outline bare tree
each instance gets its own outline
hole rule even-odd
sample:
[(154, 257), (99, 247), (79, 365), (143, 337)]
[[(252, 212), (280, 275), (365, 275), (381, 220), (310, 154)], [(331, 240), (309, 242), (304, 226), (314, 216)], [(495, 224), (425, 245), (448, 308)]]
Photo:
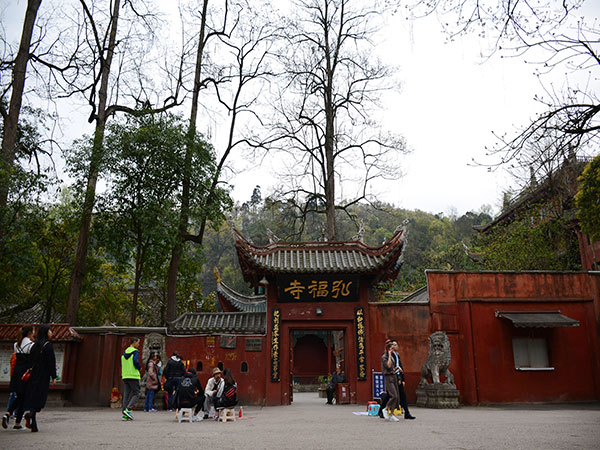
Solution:
[[(15, 159), (17, 136), (17, 129), (23, 98), (27, 68), (31, 55), (32, 38), (37, 15), (41, 4), (41, 0), (29, 0), (26, 9), (19, 49), (12, 65), (12, 79), (10, 84), (3, 88), (0, 98), (0, 111), (3, 121), (3, 127), (0, 169), (0, 208), (6, 207), (10, 181), (9, 175)], [(10, 100), (6, 107), (5, 99), (10, 90)], [(12, 64), (8, 61), (3, 61), (2, 66)]]
[[(167, 291), (167, 305), (166, 318), (167, 322), (173, 321), (176, 317), (176, 300), (177, 280), (180, 262), (183, 255), (184, 243), (188, 234), (190, 211), (190, 178), (191, 150), (188, 145), (186, 151), (184, 172), (183, 177), (178, 236), (172, 251), (168, 272)], [(202, 81), (202, 69), (204, 50), (211, 33), (206, 37), (206, 25), (208, 10), (208, 0), (203, 0), (203, 5), (200, 14), (200, 31), (197, 48), (196, 57), (194, 80), (192, 91), (192, 100), (188, 132), (188, 142), (196, 135), (196, 126), (199, 103), (200, 90), (206, 85)]]
[[(200, 89), (205, 86), (213, 88), (218, 104), (225, 109), (227, 116), (227, 133), (226, 142), (220, 149), (220, 157), (210, 185), (204, 191), (191, 193), (189, 182), (183, 186), (179, 233), (179, 240), (173, 250), (169, 270), (167, 304), (167, 322), (176, 319), (176, 290), (179, 262), (182, 256), (185, 242), (191, 242), (201, 245), (207, 224), (211, 220), (223, 220), (223, 207), (228, 205), (228, 194), (221, 186), (223, 182), (223, 172), (233, 151), (250, 141), (240, 133), (240, 116), (248, 115), (256, 118), (257, 112), (253, 107), (259, 97), (261, 81), (271, 75), (266, 62), (274, 31), (269, 21), (247, 2), (226, 0), (220, 27), (213, 26), (205, 33), (208, 1), (205, 0), (201, 20), (201, 29), (196, 61), (196, 70), (189, 130), (190, 134), (195, 133)], [(214, 51), (218, 52), (223, 62), (218, 65), (213, 63), (212, 70), (202, 77), (202, 62), (209, 39), (216, 37)], [(193, 195), (199, 200), (194, 212), (190, 206), (190, 200)], [(196, 229), (191, 229), (192, 222), (196, 225)]]
[[(104, 160), (104, 134), (108, 119), (117, 113), (138, 114), (164, 111), (179, 104), (178, 91), (170, 92), (167, 98), (157, 106), (152, 105), (152, 92), (148, 85), (154, 84), (146, 79), (141, 68), (148, 62), (156, 21), (147, 4), (130, 0), (112, 0), (108, 9), (94, 1), (79, 0), (80, 9), (74, 12), (71, 40), (79, 46), (80, 51), (75, 54), (76, 60), (70, 65), (76, 69), (59, 71), (53, 70), (56, 66), (52, 61), (44, 61), (51, 70), (55, 88), (63, 96), (83, 95), (92, 110), (88, 121), (95, 124), (93, 141), (86, 178), (86, 183), (80, 221), (79, 235), (70, 285), (67, 306), (67, 322), (76, 324), (81, 290), (85, 274), (91, 221), (96, 197), (96, 188)], [(120, 31), (121, 21), (125, 32)]]
[[(383, 130), (375, 118), (381, 93), (391, 88), (391, 69), (380, 62), (373, 53), (373, 41), (384, 9), (379, 2), (360, 2), (349, 0), (299, 0), (294, 4), (298, 19), (287, 23), (288, 34), (284, 52), (281, 57), (288, 83), (278, 95), (280, 99), (275, 106), (280, 116), (273, 129), (271, 147), (287, 154), (289, 175), (282, 195), (295, 203), (304, 217), (312, 210), (326, 215), (328, 240), (336, 240), (336, 209), (344, 210), (360, 201), (369, 199), (369, 190), (374, 180), (382, 177), (392, 179), (400, 175), (397, 156), (406, 149), (402, 139)], [(350, 179), (359, 185), (358, 192), (353, 197), (342, 202), (337, 193), (336, 183)]]
[[(566, 158), (572, 152), (582, 153), (596, 152), (600, 141), (600, 99), (595, 89), (600, 69), (600, 29), (597, 17), (585, 17), (586, 0), (568, 0), (552, 2), (532, 0), (417, 0), (411, 9), (416, 16), (436, 13), (444, 18), (440, 21), (450, 36), (472, 32), (491, 41), (490, 52), (502, 52), (503, 56), (528, 56), (527, 62), (536, 67), (544, 92), (534, 98), (544, 106), (544, 111), (516, 131), (497, 134), (499, 142), (487, 151), (495, 160), (489, 166), (519, 167), (526, 164), (542, 174), (549, 164), (556, 165)], [(544, 76), (557, 70), (565, 71), (565, 80), (562, 86), (546, 82)], [(539, 152), (539, 141), (544, 142), (545, 151)]]

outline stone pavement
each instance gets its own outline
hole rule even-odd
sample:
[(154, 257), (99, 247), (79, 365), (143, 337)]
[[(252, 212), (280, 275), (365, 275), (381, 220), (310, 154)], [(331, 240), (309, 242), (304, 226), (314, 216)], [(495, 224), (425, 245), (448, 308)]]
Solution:
[(417, 419), (413, 421), (400, 419), (396, 424), (373, 417), (352, 415), (353, 411), (365, 411), (365, 405), (349, 405), (329, 406), (314, 393), (295, 394), (294, 404), (290, 406), (268, 407), (244, 407), (244, 419), (231, 424), (208, 421), (196, 423), (177, 423), (172, 412), (163, 411), (154, 413), (135, 412), (135, 422), (122, 422), (120, 411), (107, 408), (48, 408), (38, 415), (40, 433), (0, 429), (0, 450), (51, 449), (84, 449), (175, 450), (198, 449), (217, 450), (294, 449), (359, 449), (363, 450), (380, 449), (544, 449), (600, 449), (600, 404), (530, 405), (482, 407), (464, 407), (454, 410), (410, 409)]

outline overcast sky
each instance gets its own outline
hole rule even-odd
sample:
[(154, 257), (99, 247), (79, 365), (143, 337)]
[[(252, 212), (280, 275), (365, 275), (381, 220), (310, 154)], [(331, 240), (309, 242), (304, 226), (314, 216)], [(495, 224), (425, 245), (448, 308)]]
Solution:
[[(537, 66), (526, 62), (535, 59), (531, 53), (522, 58), (515, 58), (499, 52), (489, 58), (490, 42), (471, 35), (456, 38), (449, 43), (435, 16), (411, 21), (399, 14), (388, 19), (386, 27), (377, 47), (377, 53), (388, 64), (397, 67), (401, 91), (386, 93), (383, 112), (384, 122), (389, 129), (404, 136), (412, 153), (402, 158), (403, 177), (395, 182), (377, 182), (372, 188), (377, 198), (407, 209), (418, 209), (435, 213), (455, 213), (459, 215), (489, 205), (497, 214), (504, 190), (518, 188), (516, 181), (502, 168), (492, 171), (473, 162), (494, 163), (495, 159), (486, 158), (486, 147), (493, 147), (497, 141), (492, 132), (512, 134), (519, 127), (526, 125), (543, 107), (533, 96), (543, 94), (542, 84), (535, 74)], [(255, 170), (239, 175), (234, 179), (236, 199), (247, 201), (253, 186), (257, 183)], [(558, 68), (541, 78), (545, 84), (559, 87), (565, 85), (565, 68)], [(589, 19), (600, 17), (600, 2), (591, 1), (581, 13)], [(269, 192), (269, 178), (261, 176), (262, 193)]]
[[(401, 92), (391, 92), (385, 96), (383, 116), (386, 127), (404, 136), (412, 153), (402, 159), (404, 176), (399, 181), (375, 184), (374, 191), (378, 198), (400, 207), (425, 211), (463, 214), (487, 204), (497, 213), (503, 191), (515, 184), (503, 170), (489, 172), (487, 168), (474, 165), (472, 159), (485, 161), (485, 147), (493, 146), (496, 140), (491, 132), (509, 133), (519, 126), (525, 125), (542, 107), (532, 97), (543, 92), (533, 66), (525, 63), (523, 59), (503, 58), (498, 53), (489, 59), (485, 58), (489, 44), (472, 35), (459, 38), (449, 44), (434, 17), (410, 21), (401, 15), (389, 18), (384, 35), (378, 44), (377, 52), (384, 61), (398, 68), (398, 79), (402, 84)], [(267, 160), (258, 179), (256, 170), (238, 174), (232, 181), (234, 198), (241, 202), (249, 200), (254, 185), (261, 184), (263, 195), (268, 194), (276, 179), (261, 175), (268, 173), (273, 167)], [(3, 27), (20, 31), (26, 0), (0, 0)], [(600, 1), (588, 1), (588, 7), (583, 11), (589, 19), (600, 17)], [(564, 83), (564, 70), (556, 70), (545, 78), (546, 83), (552, 82), (559, 86)], [(88, 108), (72, 113), (85, 119), (89, 113)], [(82, 120), (77, 130), (91, 133)]]

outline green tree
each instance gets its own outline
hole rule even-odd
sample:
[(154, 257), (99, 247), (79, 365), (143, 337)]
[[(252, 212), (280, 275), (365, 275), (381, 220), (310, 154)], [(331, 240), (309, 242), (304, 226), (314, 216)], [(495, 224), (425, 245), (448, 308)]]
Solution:
[(478, 236), (476, 249), (481, 255), (484, 268), (490, 270), (577, 270), (581, 268), (577, 239), (573, 228), (564, 216), (553, 217), (537, 223), (532, 223), (532, 218), (541, 217), (548, 208), (543, 205), (533, 207), (508, 224), (500, 224), (491, 229), (488, 233)]
[(586, 166), (582, 174), (578, 179), (580, 186), (575, 198), (577, 210), (577, 216), (579, 220), (582, 231), (588, 235), (593, 242), (600, 240), (600, 156), (597, 156)]
[(104, 241), (118, 260), (133, 264), (134, 282), (130, 324), (136, 324), (139, 293), (146, 261), (151, 252), (155, 253), (155, 263), (166, 257), (165, 249), (175, 242), (177, 231), (177, 215), (175, 211), (178, 204), (184, 163), (189, 157), (189, 181), (195, 189), (201, 191), (206, 188), (215, 170), (213, 149), (197, 135), (189, 137), (186, 125), (180, 119), (170, 114), (156, 115), (143, 115), (131, 117), (122, 122), (115, 122), (109, 126), (106, 138), (108, 192), (99, 203), (103, 225)]
[(38, 320), (49, 321), (64, 318), (66, 296), (71, 265), (72, 250), (76, 239), (76, 229), (69, 213), (73, 206), (69, 201), (68, 196), (63, 196), (61, 203), (53, 205), (43, 204), (31, 201), (21, 207), (14, 220), (10, 222), (3, 244), (0, 260), (0, 292), (2, 292), (2, 304), (6, 306), (1, 315), (11, 320), (16, 315), (26, 310), (36, 307), (40, 314)]

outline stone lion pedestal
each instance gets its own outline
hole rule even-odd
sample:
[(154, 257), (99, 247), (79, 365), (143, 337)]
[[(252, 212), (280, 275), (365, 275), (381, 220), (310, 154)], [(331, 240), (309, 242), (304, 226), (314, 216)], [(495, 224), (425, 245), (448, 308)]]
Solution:
[[(421, 379), (416, 391), (417, 397), (417, 406), (431, 408), (459, 408), (459, 392), (454, 383), (454, 376), (449, 370), (451, 359), (450, 345), (449, 340), (445, 332), (441, 331), (432, 334), (429, 338), (429, 352), (427, 360), (423, 365), (421, 371)], [(446, 381), (440, 382), (440, 375), (444, 375)]]
[(459, 392), (456, 387), (457, 386), (444, 383), (433, 383), (422, 387), (417, 388), (416, 392), (417, 396), (417, 400), (416, 405), (420, 407), (433, 408), (439, 409), (446, 408), (459, 408)]

